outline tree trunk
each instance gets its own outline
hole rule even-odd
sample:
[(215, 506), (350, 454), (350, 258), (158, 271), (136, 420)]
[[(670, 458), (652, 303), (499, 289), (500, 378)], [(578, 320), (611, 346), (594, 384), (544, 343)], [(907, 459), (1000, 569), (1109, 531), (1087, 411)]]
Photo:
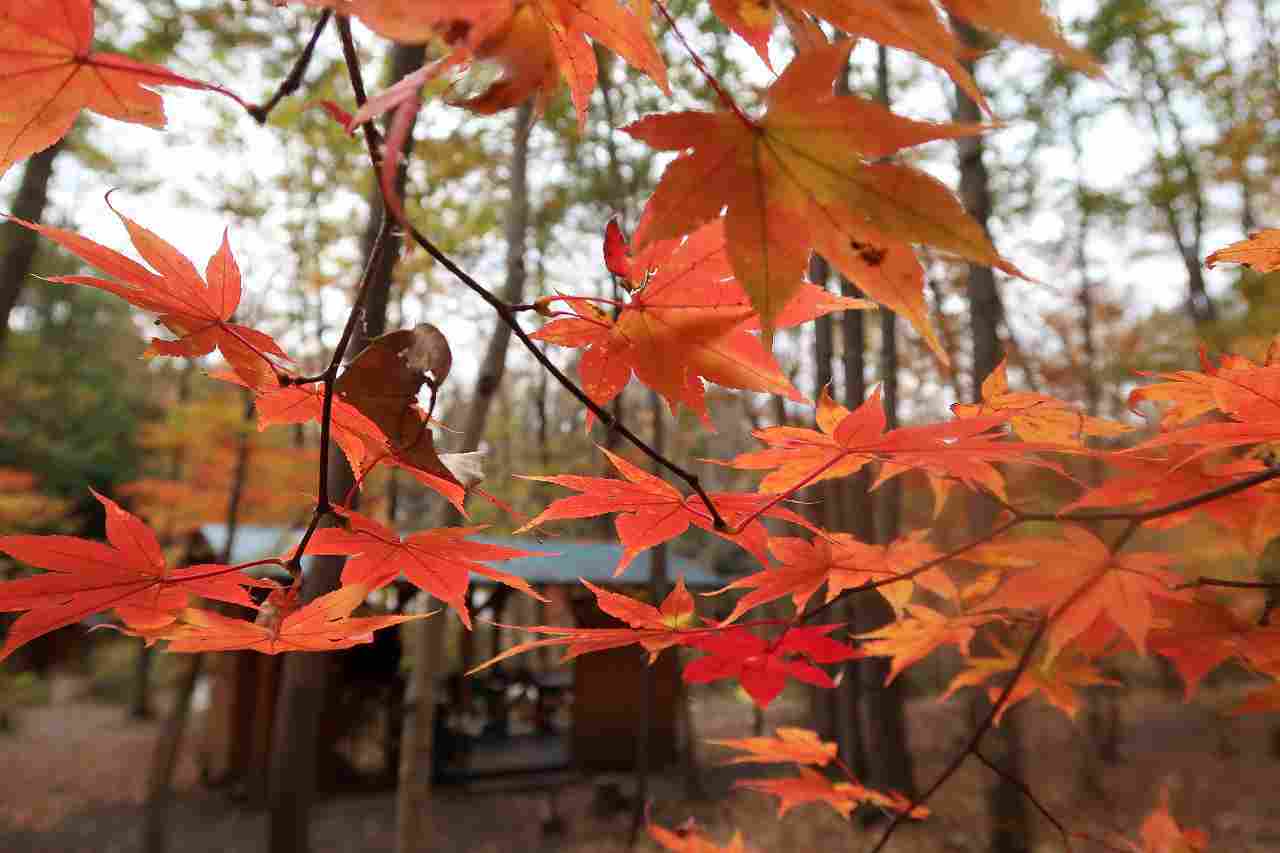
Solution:
[[(320, 718), (326, 702), (330, 656), (293, 652), (284, 656), (279, 692), (276, 702), (268, 777), (269, 827), (268, 848), (271, 853), (310, 853), (309, 827), (311, 806), (316, 798)], [(363, 324), (358, 325), (345, 357), (357, 355), (369, 341), (385, 332), (387, 307), (394, 269), (402, 244), (395, 229), (390, 228), (377, 188), (371, 191), (369, 208), (371, 220), (364, 233), (363, 250), (369, 277)], [(324, 556), (316, 558), (302, 581), (301, 600), (305, 603), (339, 587), (344, 558)], [(329, 493), (335, 500), (343, 500), (354, 486), (354, 476), (338, 448), (331, 445), (327, 461)], [(422, 46), (394, 45), (390, 56), (389, 75), (419, 67), (424, 57)], [(407, 173), (403, 167), (397, 173), (395, 191), (403, 194)], [(412, 146), (412, 127), (405, 140), (405, 149)], [(374, 256), (381, 234), (381, 254)]]
[[(408, 691), (410, 706), (403, 731), (397, 815), (397, 853), (417, 853), (438, 849), (438, 828), (432, 822), (430, 797), (433, 762), (436, 701), (435, 686), (442, 665), (443, 615), (428, 621), (439, 624), (417, 631), (414, 656), (415, 665), (409, 677)], [(526, 277), (525, 254), (530, 215), (528, 184), (528, 145), (534, 117), (531, 103), (526, 102), (515, 112), (512, 155), (509, 170), (509, 199), (506, 228), (507, 248), (506, 279), (501, 297), (512, 304), (521, 301)], [(462, 450), (474, 450), (482, 439), (488, 415), (502, 379), (511, 332), (505, 324), (498, 321), (485, 352), (467, 412), (461, 443)], [(456, 510), (447, 506), (440, 511), (443, 519), (456, 518)]]
[[(993, 272), (989, 267), (971, 265), (967, 285), (973, 352), (971, 383), (973, 400), (981, 400), (981, 382), (998, 365), (1002, 355), (997, 331), (1001, 313)], [(1028, 807), (1019, 789), (1000, 775), (990, 789), (988, 802), (993, 825), (991, 853), (1022, 853), (1030, 849), (1031, 825)], [(983, 160), (984, 147), (980, 137), (958, 140), (961, 200), (967, 212), (986, 229), (992, 212), (989, 176)], [(1018, 715), (1013, 710), (1006, 715), (1001, 726), (992, 729), (984, 740), (984, 748), (993, 760), (1011, 778), (1020, 779), (1024, 776)], [(994, 504), (976, 495), (970, 510), (971, 523), (977, 533), (989, 529), (994, 520)], [(979, 107), (957, 88), (955, 116), (958, 122), (979, 122), (982, 118)], [(978, 44), (978, 33), (963, 20), (953, 19), (956, 32), (970, 47)], [(965, 64), (972, 72), (973, 62)]]
[[(40, 237), (35, 231), (8, 222), (2, 226), (6, 232), (3, 255), (0, 259), (0, 360), (6, 348), (10, 314), (16, 305), (29, 273), (39, 245)], [(11, 211), (14, 217), (37, 223), (43, 219), (48, 200), (48, 192), (55, 159), (65, 147), (65, 138), (28, 159)]]
[[(206, 663), (205, 653), (196, 653), (180, 685), (171, 710), (155, 746), (148, 779), (143, 848), (146, 853), (163, 853), (167, 849), (169, 808), (172, 798), (172, 783), (189, 719), (194, 692)], [(219, 555), (219, 562), (230, 565), (249, 468), (251, 446), (249, 432), (243, 430), (238, 437), (235, 463), (225, 516), (227, 536)], [(246, 424), (252, 420), (253, 398), (245, 391), (243, 418)]]

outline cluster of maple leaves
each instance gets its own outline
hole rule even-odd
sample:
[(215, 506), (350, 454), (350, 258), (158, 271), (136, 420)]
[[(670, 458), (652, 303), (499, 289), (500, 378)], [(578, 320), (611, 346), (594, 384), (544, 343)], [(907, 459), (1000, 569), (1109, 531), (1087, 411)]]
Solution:
[[(618, 476), (546, 475), (533, 478), (571, 490), (521, 528), (612, 513), (624, 552), (618, 574), (640, 553), (698, 526), (746, 550), (762, 567), (720, 591), (745, 590), (725, 618), (701, 616), (682, 581), (659, 606), (590, 585), (600, 608), (625, 626), (605, 629), (534, 626), (535, 636), (488, 663), (537, 647), (564, 646), (567, 657), (635, 644), (652, 656), (681, 645), (701, 653), (683, 669), (686, 682), (736, 681), (763, 707), (791, 680), (832, 688), (829, 665), (868, 655), (890, 658), (890, 680), (943, 645), (960, 649), (967, 663), (946, 691), (985, 685), (996, 702), (995, 718), (1034, 693), (1074, 716), (1079, 686), (1108, 683), (1099, 661), (1118, 653), (1161, 654), (1179, 668), (1190, 695), (1207, 672), (1230, 659), (1273, 680), (1237, 711), (1280, 709), (1280, 632), (1188, 582), (1172, 553), (1127, 549), (1136, 528), (1171, 529), (1201, 514), (1257, 552), (1280, 528), (1279, 470), (1264, 448), (1280, 439), (1279, 351), (1260, 364), (1235, 355), (1159, 377), (1132, 396), (1163, 407), (1160, 433), (1125, 450), (1099, 450), (1131, 427), (1083, 414), (1062, 400), (1009, 390), (1003, 366), (985, 380), (981, 402), (955, 405), (949, 421), (888, 429), (878, 391), (851, 411), (824, 394), (815, 404), (815, 429), (779, 425), (754, 432), (764, 448), (717, 463), (763, 475), (756, 492), (688, 494), (616, 453), (602, 451)], [(906, 146), (984, 132), (985, 127), (912, 121), (834, 87), (854, 42), (829, 40), (815, 21), (913, 53), (941, 68), (980, 104), (961, 44), (932, 1), (712, 0), (711, 9), (771, 67), (769, 37), (784, 19), (798, 51), (751, 114), (707, 74), (719, 109), (647, 115), (623, 130), (656, 150), (674, 153), (629, 242), (616, 222), (605, 231), (605, 263), (629, 296), (622, 302), (557, 292), (533, 306), (546, 321), (532, 338), (580, 350), (581, 388), (599, 408), (635, 379), (709, 423), (704, 383), (777, 394), (807, 404), (773, 358), (773, 332), (830, 313), (879, 305), (906, 317), (943, 362), (948, 358), (928, 323), (917, 244), (1019, 276), (941, 182), (891, 157)], [(526, 581), (488, 565), (533, 553), (472, 541), (476, 527), (446, 527), (402, 536), (339, 502), (321, 498), (341, 526), (311, 531), (293, 552), (252, 564), (169, 567), (153, 530), (106, 497), (96, 495), (106, 513), (106, 543), (64, 536), (3, 536), (0, 551), (43, 573), (0, 584), (0, 610), (19, 612), (0, 650), (0, 660), (44, 633), (110, 611), (125, 631), (180, 652), (251, 648), (266, 653), (336, 649), (370, 640), (373, 631), (423, 616), (355, 615), (371, 592), (403, 576), (448, 606), (470, 628), (466, 591), (473, 572), (537, 597)], [(445, 338), (429, 324), (380, 337), (337, 372), (307, 377), (271, 336), (235, 322), (242, 277), (226, 236), (202, 273), (165, 240), (118, 212), (143, 264), (69, 230), (10, 218), (70, 251), (100, 273), (48, 279), (108, 291), (155, 317), (175, 338), (153, 341), (148, 355), (196, 358), (218, 352), (230, 368), (213, 376), (251, 390), (260, 427), (318, 422), (362, 480), (377, 465), (399, 466), (463, 510), (477, 482), (468, 457), (436, 452), (430, 410), (417, 402), (424, 385), (434, 398), (453, 361)], [(441, 41), (446, 53), (349, 113), (333, 104), (331, 114), (353, 127), (389, 110), (414, 110), (424, 81), (486, 65), (499, 69), (483, 91), (455, 102), (477, 112), (495, 112), (533, 97), (544, 102), (565, 83), (583, 122), (597, 75), (593, 42), (608, 47), (667, 91), (666, 67), (652, 35), (660, 18), (684, 41), (661, 0), (478, 0), (464, 4), (383, 0), (304, 0), (362, 21), (392, 39)], [(232, 92), (117, 55), (92, 52), (93, 9), (89, 0), (0, 0), (0, 52), (7, 75), (25, 82), (6, 91), (0, 117), (0, 171), (62, 138), (82, 108), (127, 121), (163, 125), (158, 84)], [(1006, 508), (993, 531), (945, 552), (921, 529), (882, 545), (821, 529), (783, 504), (801, 488), (866, 470), (874, 487), (910, 471), (928, 478), (939, 511), (955, 489), (986, 493)], [(801, 802), (822, 800), (846, 816), (859, 802), (922, 817), (921, 805), (815, 771), (836, 761), (835, 747), (799, 730), (780, 730), (777, 738), (724, 742), (755, 761), (796, 763), (798, 776), (748, 784), (781, 797), (780, 813)], [(1065, 43), (1036, 0), (943, 0), (945, 10), (986, 29), (1047, 48), (1082, 71), (1097, 72), (1092, 59)], [(1003, 466), (1032, 465), (1071, 481), (1070, 459), (1100, 459), (1116, 473), (1054, 512), (1031, 512), (1010, 503)], [(304, 554), (348, 555), (339, 589), (310, 602), (252, 569), (271, 563), (299, 578)], [(882, 595), (898, 618), (874, 633), (850, 638), (839, 623), (808, 624), (851, 593)], [(1280, 232), (1271, 230), (1220, 251), (1208, 259), (1280, 269)], [(1181, 830), (1162, 807), (1146, 822), (1142, 850), (1203, 846), (1199, 835)], [(833, 295), (803, 278), (813, 252), (858, 285), (869, 301)], [(672, 850), (721, 850), (695, 831), (654, 828), (652, 837)], [(789, 598), (794, 618), (744, 620), (754, 609)], [(1021, 535), (1030, 521), (1061, 523), (1056, 533)], [(765, 517), (795, 526), (803, 535), (771, 534)], [(1128, 526), (1108, 542), (1101, 528), (1113, 520)], [(987, 639), (982, 655), (970, 651), (980, 630)]]

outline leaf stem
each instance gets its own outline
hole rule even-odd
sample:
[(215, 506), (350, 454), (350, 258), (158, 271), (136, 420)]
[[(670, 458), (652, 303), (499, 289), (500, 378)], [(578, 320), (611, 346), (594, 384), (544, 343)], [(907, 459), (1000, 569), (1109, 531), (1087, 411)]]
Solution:
[[(672, 461), (634, 433), (611, 412), (595, 403), (581, 387), (559, 369), (520, 326), (517, 314), (511, 306), (470, 275), (407, 219), (401, 219), (397, 222), (415, 242), (459, 281), (489, 305), (540, 365), (573, 396), (596, 416), (606, 428), (614, 430), (652, 460), (686, 483), (705, 505), (717, 531), (726, 531), (728, 527), (696, 475)], [(362, 107), (366, 100), (359, 60), (352, 39), (349, 24), (345, 16), (338, 15), (337, 26), (343, 46), (343, 52), (355, 95), (357, 106)], [(371, 161), (376, 172), (381, 162), (381, 135), (372, 122), (362, 124)], [(395, 215), (396, 211), (392, 200), (384, 198), (384, 207)]]

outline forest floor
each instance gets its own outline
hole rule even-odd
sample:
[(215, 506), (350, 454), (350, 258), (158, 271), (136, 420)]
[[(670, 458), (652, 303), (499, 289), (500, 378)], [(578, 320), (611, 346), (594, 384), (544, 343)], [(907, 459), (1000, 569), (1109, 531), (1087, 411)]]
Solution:
[[(1236, 699), (1236, 691), (1224, 687), (1187, 706), (1173, 693), (1153, 689), (1128, 692), (1117, 709), (1120, 762), (1101, 768), (1096, 786), (1087, 784), (1082, 761), (1091, 752), (1081, 727), (1039, 702), (1023, 709), (1025, 780), (1038, 799), (1071, 830), (1096, 836), (1119, 833), (1136, 840), (1140, 824), (1166, 786), (1179, 823), (1207, 831), (1212, 849), (1245, 853), (1280, 850), (1280, 802), (1275, 796), (1280, 764), (1272, 749), (1276, 716), (1229, 718), (1220, 712)], [(139, 850), (145, 775), (158, 723), (130, 721), (123, 707), (74, 697), (74, 685), (60, 685), (61, 701), (19, 711), (16, 732), (0, 735), (0, 852), (13, 853), (129, 853)], [(550, 791), (463, 793), (442, 788), (435, 802), (439, 828), (435, 851), (623, 851), (631, 821), (627, 809), (601, 814), (598, 780), (572, 782)], [(803, 806), (777, 821), (772, 797), (731, 788), (732, 779), (768, 770), (715, 767), (716, 747), (707, 747), (702, 773), (709, 796), (700, 802), (687, 799), (680, 772), (657, 773), (650, 786), (653, 819), (672, 828), (693, 815), (723, 844), (735, 825), (758, 851), (867, 850), (881, 831), (845, 821), (824, 806)], [(265, 849), (265, 813), (200, 786), (194, 757), (187, 754), (180, 764), (172, 813), (172, 850), (182, 853), (254, 853)], [(931, 819), (902, 829), (888, 849), (902, 853), (961, 853), (985, 850), (989, 831), (984, 795), (995, 776), (972, 758), (930, 803)], [(332, 796), (318, 805), (314, 822), (314, 853), (377, 853), (394, 850), (394, 796), (390, 793)], [(928, 784), (960, 749), (971, 729), (964, 700), (911, 702), (908, 711), (917, 779)], [(694, 694), (698, 737), (743, 737), (751, 733), (751, 711), (725, 691)], [(1050, 822), (1036, 814), (1034, 853), (1068, 849)], [(767, 715), (769, 728), (799, 717), (800, 703), (779, 702)], [(563, 821), (562, 833), (543, 833), (552, 812)], [(633, 790), (631, 778), (608, 776), (622, 792)], [(1075, 851), (1104, 850), (1098, 845), (1076, 841)]]

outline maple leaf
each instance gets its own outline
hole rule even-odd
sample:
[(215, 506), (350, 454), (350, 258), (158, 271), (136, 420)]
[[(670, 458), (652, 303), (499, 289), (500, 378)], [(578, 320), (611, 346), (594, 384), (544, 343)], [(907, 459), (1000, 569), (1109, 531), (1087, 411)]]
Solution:
[(1248, 239), (1231, 244), (1210, 254), (1205, 262), (1210, 269), (1219, 263), (1237, 263), (1245, 265), (1260, 273), (1272, 272), (1280, 269), (1280, 229), (1268, 229), (1250, 235)]
[(843, 42), (799, 55), (766, 93), (767, 113), (756, 121), (737, 109), (719, 113), (685, 112), (647, 116), (624, 130), (657, 150), (682, 152), (666, 169), (646, 207), (635, 238), (639, 246), (692, 232), (727, 209), (725, 220), (728, 255), (734, 272), (760, 316), (767, 349), (779, 315), (798, 290), (811, 250), (818, 252), (873, 299), (908, 318), (944, 362), (947, 356), (927, 323), (921, 268), (908, 244), (923, 243), (977, 262), (1018, 274), (992, 247), (985, 233), (941, 183), (922, 172), (900, 164), (869, 162), (923, 141), (977, 135), (981, 126), (920, 123), (899, 117), (870, 100), (834, 95), (830, 85), (844, 66), (852, 42)]
[[(925, 0), (842, 0), (784, 0), (712, 0), (711, 8), (728, 27), (749, 43), (768, 64), (768, 42), (779, 10), (792, 15), (803, 11), (824, 19), (851, 36), (868, 38), (886, 46), (908, 50), (943, 69), (973, 101), (986, 106), (980, 90), (958, 59), (968, 51), (940, 18), (933, 4)], [(1023, 40), (1054, 52), (1070, 64), (1089, 73), (1101, 72), (1094, 58), (1066, 42), (1037, 0), (1018, 0), (996, 4), (943, 0), (944, 7), (975, 25)]]
[(1064, 445), (1068, 447), (1082, 447), (1084, 437), (1113, 437), (1131, 431), (1133, 427), (1112, 421), (1087, 415), (1069, 404), (1055, 398), (1037, 393), (1009, 391), (1007, 375), (1007, 359), (1002, 359), (981, 384), (981, 404), (953, 404), (951, 410), (957, 417), (965, 418), (1005, 413), (1009, 415), (1009, 422), (1014, 432), (1024, 441)]
[(1247, 371), (1255, 369), (1259, 366), (1245, 357), (1228, 355), (1223, 358), (1220, 365), (1214, 365), (1202, 347), (1199, 354), (1202, 371), (1178, 371), (1170, 373), (1154, 374), (1139, 371), (1137, 375), (1154, 377), (1169, 380), (1137, 388), (1129, 394), (1128, 407), (1135, 412), (1142, 402), (1166, 403), (1168, 407), (1162, 411), (1161, 426), (1166, 429), (1179, 426), (1217, 409), (1218, 405), (1215, 389), (1218, 383), (1215, 377), (1219, 370), (1236, 370)]
[(616, 0), (484, 0), (463, 4), (430, 0), (408, 3), (398, 0), (310, 0), (310, 5), (325, 5), (362, 18), (372, 29), (399, 41), (420, 42), (439, 35), (454, 48), (452, 54), (403, 78), (386, 93), (377, 94), (351, 120), (356, 125), (413, 97), (426, 81), (453, 67), (474, 65), (497, 68), (496, 79), (490, 74), (481, 93), (452, 99), (455, 104), (485, 115), (518, 105), (532, 97), (537, 99), (539, 111), (563, 80), (568, 84), (582, 130), (598, 71), (592, 40), (608, 48), (650, 77), (669, 96), (666, 67), (651, 37), (646, 3), (620, 3)]
[(162, 67), (117, 54), (92, 52), (94, 10), (91, 0), (0, 0), (0, 74), (7, 82), (4, 109), (0, 116), (0, 175), (17, 162), (54, 144), (67, 133), (83, 108), (110, 118), (159, 128), (165, 125), (162, 97), (148, 87), (165, 85), (219, 92), (246, 106), (237, 96), (222, 87), (178, 75)]
[[(1113, 554), (1104, 542), (1083, 527), (1065, 526), (1060, 540), (1018, 540), (1004, 547), (1013, 558), (1023, 562), (1022, 568), (1012, 571), (984, 604), (988, 607), (1045, 611), (1051, 622), (1046, 636), (1050, 660), (1102, 616), (1125, 634), (1139, 652), (1146, 654), (1146, 638), (1153, 622), (1153, 598), (1189, 598), (1187, 593), (1174, 591), (1182, 577), (1165, 569), (1174, 559), (1172, 555), (1154, 552)], [(995, 548), (988, 548), (985, 553), (994, 553)]]
[(528, 551), (468, 540), (468, 536), (483, 530), (485, 526), (442, 528), (417, 532), (403, 539), (395, 532), (373, 519), (347, 508), (333, 507), (334, 511), (346, 520), (346, 528), (332, 527), (318, 530), (307, 545), (307, 554), (351, 555), (343, 567), (341, 584), (362, 586), (369, 590), (379, 589), (403, 575), (412, 583), (452, 608), (467, 627), (472, 626), (465, 600), (471, 571), (543, 601), (547, 600), (522, 578), (484, 565), (481, 561), (499, 561), (527, 557), (552, 557), (560, 555)]
[(976, 628), (997, 618), (993, 613), (948, 616), (930, 608), (919, 605), (905, 605), (904, 610), (906, 615), (874, 631), (857, 635), (860, 657), (891, 657), (891, 664), (885, 680), (886, 685), (892, 682), (904, 669), (921, 660), (943, 645), (953, 645), (964, 655), (969, 655), (969, 647), (976, 633)]
[[(779, 797), (778, 817), (782, 817), (795, 806), (816, 802), (825, 803), (846, 819), (855, 807), (865, 803), (889, 810), (903, 812), (910, 806), (910, 800), (899, 793), (876, 791), (851, 782), (834, 782), (817, 771), (807, 767), (799, 767), (797, 776), (780, 778), (739, 780), (734, 785)], [(919, 819), (926, 817), (930, 810), (918, 805), (909, 816)]]
[[(703, 380), (734, 388), (775, 393), (800, 402), (806, 402), (751, 330), (757, 315), (732, 275), (725, 249), (723, 221), (717, 220), (698, 229), (687, 240), (659, 242), (633, 258), (626, 251), (621, 232), (612, 221), (606, 239), (606, 264), (627, 283), (633, 295), (615, 319), (587, 300), (563, 297), (576, 316), (550, 321), (531, 337), (561, 346), (585, 348), (579, 368), (585, 390), (599, 406), (607, 406), (634, 376), (665, 398), (674, 413), (684, 404), (709, 426)], [(777, 322), (778, 327), (792, 326), (832, 312), (871, 306), (864, 300), (842, 297), (807, 283)]]
[(200, 652), (245, 649), (273, 655), (285, 652), (306, 651), (331, 651), (371, 642), (374, 631), (405, 622), (429, 617), (436, 613), (352, 617), (351, 613), (365, 601), (368, 590), (358, 585), (343, 586), (304, 605), (285, 604), (287, 592), (276, 593), (278, 607), (267, 608), (267, 615), (254, 622), (228, 617), (205, 609), (187, 608), (181, 612), (174, 623), (161, 631), (147, 636), (148, 641), (167, 640), (170, 652)]
[(684, 682), (700, 684), (731, 678), (737, 680), (758, 707), (766, 708), (781, 692), (788, 678), (825, 688), (833, 688), (836, 684), (823, 670), (814, 665), (835, 663), (857, 657), (857, 650), (826, 636), (840, 625), (824, 625), (789, 629), (774, 641), (767, 641), (745, 628), (737, 627), (692, 637), (687, 643), (708, 654), (690, 662), (683, 671)]
[(421, 323), (411, 329), (401, 329), (379, 336), (352, 358), (334, 385), (335, 397), (349, 403), (377, 427), (377, 436), (365, 434), (367, 467), (383, 463), (403, 468), (423, 484), (443, 495), (465, 516), (464, 501), (467, 489), (481, 479), (479, 469), (471, 470), (474, 454), (439, 454), (435, 448), (430, 415), (418, 405), (418, 394), (424, 385), (430, 389), (433, 403), (437, 391), (447, 378), (452, 366), (452, 354), (446, 337), (433, 324)]
[(1142, 842), (1140, 847), (1128, 842), (1127, 846), (1135, 853), (1201, 853), (1208, 849), (1208, 836), (1201, 830), (1183, 829), (1172, 816), (1169, 810), (1170, 800), (1168, 788), (1164, 787), (1160, 790), (1159, 804), (1145, 819), (1140, 830)]
[(790, 594), (797, 613), (801, 612), (809, 599), (823, 584), (827, 584), (826, 601), (830, 601), (847, 589), (855, 589), (869, 583), (886, 584), (876, 588), (899, 613), (910, 599), (916, 582), (950, 599), (958, 596), (955, 586), (943, 571), (936, 568), (897, 582), (887, 583), (902, 574), (938, 557), (938, 552), (924, 540), (925, 532), (921, 531), (883, 545), (867, 544), (848, 534), (824, 532), (811, 541), (790, 537), (771, 537), (768, 542), (771, 553), (782, 564), (738, 579), (719, 590), (718, 594), (734, 589), (753, 590), (739, 600), (724, 624), (731, 623), (747, 611)]
[(1190, 700), (1205, 675), (1224, 662), (1236, 658), (1246, 661), (1261, 669), (1280, 659), (1280, 628), (1257, 626), (1222, 604), (1205, 599), (1183, 600), (1161, 598), (1154, 601), (1155, 606), (1152, 629), (1148, 636), (1148, 648), (1172, 661), (1185, 683), (1185, 699)]
[[(1187, 462), (1209, 452), (1247, 445), (1267, 443), (1280, 440), (1280, 363), (1270, 363), (1260, 366), (1238, 359), (1231, 359), (1208, 373), (1184, 373), (1176, 376), (1179, 388), (1166, 393), (1177, 394), (1183, 411), (1179, 422), (1186, 420), (1188, 410), (1202, 413), (1219, 411), (1229, 419), (1225, 422), (1213, 422), (1167, 431), (1148, 440), (1130, 451), (1136, 453), (1159, 447), (1194, 445), (1200, 449), (1188, 457)], [(1188, 386), (1196, 392), (1184, 391)]]
[(748, 753), (727, 759), (724, 763), (730, 764), (749, 763), (789, 763), (824, 766), (838, 757), (838, 747), (836, 743), (822, 741), (815, 731), (794, 727), (778, 727), (774, 738), (758, 737), (742, 739), (712, 739), (707, 742)]
[[(1005, 700), (996, 711), (994, 723), (998, 725), (1009, 708), (1039, 692), (1053, 705), (1074, 720), (1081, 706), (1075, 688), (1098, 685), (1120, 686), (1121, 682), (1104, 677), (1085, 655), (1072, 648), (1055, 656), (1038, 649)], [(994, 677), (1018, 670), (1021, 653), (1008, 648), (994, 638), (989, 639), (996, 652), (995, 656), (966, 657), (966, 668), (955, 676), (938, 701), (944, 701), (962, 687), (983, 685)], [(987, 692), (991, 702), (997, 702), (1004, 690), (992, 685)]]
[(176, 341), (154, 340), (145, 355), (199, 357), (218, 349), (235, 372), (251, 387), (276, 383), (277, 370), (272, 359), (288, 362), (289, 357), (272, 338), (251, 328), (230, 322), (241, 300), (241, 276), (225, 231), (218, 251), (209, 259), (203, 279), (189, 260), (167, 242), (111, 207), (128, 231), (133, 245), (155, 272), (121, 254), (70, 231), (7, 216), (9, 220), (40, 233), (112, 278), (77, 275), (48, 278), (50, 282), (87, 286), (115, 294), (140, 309), (157, 314), (159, 322), (180, 338)]
[[(713, 493), (709, 496), (730, 529), (718, 531), (698, 494), (683, 495), (671, 485), (606, 449), (601, 448), (623, 480), (573, 475), (538, 476), (520, 475), (524, 479), (551, 483), (575, 490), (581, 494), (557, 500), (515, 532), (521, 533), (555, 520), (587, 518), (616, 512), (615, 527), (624, 551), (614, 574), (619, 576), (637, 555), (650, 548), (679, 536), (693, 525), (743, 547), (762, 563), (766, 563), (767, 530), (755, 515), (763, 510), (763, 515), (810, 527), (809, 522), (787, 509), (774, 505), (769, 497), (755, 494)], [(753, 519), (737, 532), (732, 530), (748, 518)]]
[[(1167, 458), (1113, 456), (1110, 462), (1118, 470), (1114, 475), (1061, 509), (1060, 513), (1071, 513), (1082, 509), (1133, 506), (1139, 511), (1170, 505), (1236, 482), (1246, 476), (1267, 470), (1266, 464), (1257, 459), (1243, 459), (1224, 464), (1211, 464), (1184, 448), (1172, 448)], [(1147, 529), (1168, 529), (1183, 525), (1201, 514), (1234, 536), (1252, 553), (1259, 554), (1280, 530), (1280, 486), (1266, 482), (1247, 491), (1229, 495), (1145, 522)]]
[(1004, 481), (992, 463), (999, 461), (1027, 463), (1065, 474), (1058, 465), (1028, 455), (1028, 450), (1057, 449), (1053, 446), (1001, 441), (1009, 413), (959, 419), (937, 424), (905, 427), (886, 432), (887, 423), (878, 387), (853, 413), (833, 401), (825, 389), (820, 399), (817, 414), (818, 431), (794, 427), (774, 427), (753, 431), (753, 436), (770, 446), (768, 450), (743, 453), (722, 465), (741, 469), (770, 471), (758, 486), (762, 492), (777, 493), (851, 475), (875, 460), (884, 464), (872, 488), (908, 470), (919, 469), (928, 474), (938, 490), (938, 481), (956, 480), (971, 488), (983, 488), (1004, 499)]
[(735, 833), (728, 845), (721, 846), (707, 838), (692, 819), (674, 831), (649, 822), (646, 827), (650, 837), (665, 849), (674, 853), (750, 853), (750, 849), (746, 847), (740, 833)]
[(696, 619), (693, 600), (681, 576), (659, 608), (633, 598), (606, 590), (582, 580), (596, 597), (598, 607), (604, 612), (626, 623), (629, 628), (609, 628), (587, 629), (552, 626), (499, 626), (541, 635), (544, 638), (519, 644), (472, 669), (468, 674), (482, 670), (500, 661), (536, 648), (566, 646), (566, 652), (561, 661), (568, 661), (582, 654), (635, 644), (639, 644), (648, 652), (651, 661), (664, 649), (687, 643), (705, 629), (690, 628)]
[(10, 628), (0, 655), (1, 661), (19, 647), (48, 632), (75, 623), (95, 613), (112, 610), (128, 625), (148, 630), (170, 623), (193, 595), (255, 607), (244, 586), (275, 586), (270, 582), (253, 579), (233, 567), (205, 564), (176, 569), (168, 568), (156, 536), (146, 524), (108, 498), (93, 492), (106, 511), (106, 543), (59, 535), (20, 535), (0, 537), (0, 551), (26, 564), (47, 570), (46, 574), (0, 583), (0, 611), (26, 611)]

